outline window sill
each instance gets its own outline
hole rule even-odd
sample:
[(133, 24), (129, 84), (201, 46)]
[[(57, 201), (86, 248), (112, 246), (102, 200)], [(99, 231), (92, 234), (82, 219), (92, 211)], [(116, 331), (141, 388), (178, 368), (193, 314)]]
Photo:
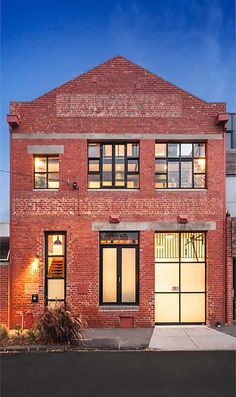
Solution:
[(127, 188), (121, 189), (123, 188), (119, 189), (105, 189), (101, 188), (103, 189), (87, 189), (88, 192), (114, 192), (114, 191), (119, 192), (119, 191), (124, 192), (138, 192), (141, 190), (139, 189), (125, 189)]
[(169, 191), (174, 192), (207, 192), (208, 190), (204, 188), (205, 189), (194, 189), (190, 188), (190, 189), (172, 188), (168, 188), (164, 189), (155, 189), (155, 191), (159, 193), (160, 192), (171, 192)]
[(100, 305), (99, 307), (99, 311), (132, 311), (139, 311), (139, 306), (137, 305), (126, 305), (128, 306), (122, 305)]
[(38, 192), (57, 192), (60, 190), (58, 189), (33, 189), (33, 191)]

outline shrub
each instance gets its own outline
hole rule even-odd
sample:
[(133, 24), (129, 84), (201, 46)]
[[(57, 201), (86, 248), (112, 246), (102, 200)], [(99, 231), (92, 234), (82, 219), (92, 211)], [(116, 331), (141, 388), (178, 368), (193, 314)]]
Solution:
[(46, 308), (44, 313), (37, 324), (37, 328), (39, 332), (40, 339), (47, 343), (63, 343), (72, 344), (78, 342), (81, 338), (81, 331), (86, 325), (85, 321), (75, 315), (71, 309), (67, 305), (67, 309), (62, 305), (59, 304), (53, 308)]
[(2, 343), (6, 342), (9, 338), (9, 334), (8, 330), (6, 326), (2, 324), (0, 324), (0, 343)]
[(32, 343), (36, 343), (39, 337), (39, 333), (37, 329), (32, 328), (28, 330), (27, 330), (26, 334), (27, 340), (27, 342)]
[(14, 327), (16, 335), (20, 337), (21, 336), (23, 335), (23, 328), (19, 325), (15, 325)]

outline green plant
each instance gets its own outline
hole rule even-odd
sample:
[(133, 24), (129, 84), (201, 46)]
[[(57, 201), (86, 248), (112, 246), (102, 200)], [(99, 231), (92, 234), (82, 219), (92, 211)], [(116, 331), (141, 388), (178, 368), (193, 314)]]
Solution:
[(32, 328), (28, 330), (27, 330), (26, 334), (27, 340), (29, 343), (35, 343), (37, 341), (38, 337), (38, 331), (36, 329)]
[(7, 328), (4, 324), (0, 324), (0, 343), (2, 343), (6, 342), (9, 338), (9, 333)]
[(52, 308), (46, 308), (44, 313), (41, 317), (37, 325), (38, 330), (40, 335), (40, 339), (47, 343), (61, 343), (74, 344), (78, 342), (81, 338), (81, 330), (86, 326), (86, 322), (81, 318), (76, 316), (71, 309), (67, 305), (67, 308), (59, 304)]
[(23, 334), (23, 328), (19, 325), (16, 324), (14, 327), (16, 335), (18, 336), (22, 336)]

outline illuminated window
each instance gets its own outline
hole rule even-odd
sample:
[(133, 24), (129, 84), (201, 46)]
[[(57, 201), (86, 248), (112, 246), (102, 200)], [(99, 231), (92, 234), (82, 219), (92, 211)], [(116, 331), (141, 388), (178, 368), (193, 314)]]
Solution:
[(205, 317), (205, 245), (205, 232), (189, 232), (179, 233), (173, 232), (163, 233), (155, 233), (155, 322), (160, 323), (205, 323)]
[(37, 189), (58, 189), (59, 187), (59, 156), (35, 156), (34, 159), (34, 188)]
[(165, 189), (169, 188), (178, 189), (182, 188), (185, 189), (191, 188), (198, 189), (206, 187), (206, 166), (205, 143), (155, 143), (155, 189)]
[(102, 188), (109, 189), (115, 188), (135, 189), (139, 188), (139, 143), (88, 143), (88, 188), (93, 189), (98, 189)]
[(65, 284), (66, 254), (65, 250), (66, 242), (66, 237), (65, 233), (59, 232), (52, 233), (48, 232), (45, 236), (46, 242), (46, 274), (45, 297), (46, 305), (50, 305), (56, 302), (65, 302)]
[(102, 232), (100, 235), (100, 304), (118, 304), (127, 305), (138, 304), (138, 232), (120, 232), (116, 233), (112, 232)]

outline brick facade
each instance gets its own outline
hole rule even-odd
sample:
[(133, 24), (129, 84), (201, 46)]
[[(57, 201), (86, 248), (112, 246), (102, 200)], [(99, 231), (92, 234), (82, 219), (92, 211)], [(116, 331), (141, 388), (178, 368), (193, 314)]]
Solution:
[[(93, 327), (117, 327), (125, 316), (133, 318), (135, 327), (154, 326), (154, 230), (140, 231), (140, 265), (139, 278), (140, 298), (138, 307), (109, 310), (99, 306), (99, 232), (92, 229), (93, 222), (109, 222), (109, 215), (120, 215), (120, 222), (177, 222), (178, 214), (187, 214), (189, 222), (215, 222), (216, 229), (207, 231), (207, 304), (206, 323), (213, 324), (217, 321), (230, 323), (232, 317), (229, 304), (226, 312), (226, 291), (229, 295), (227, 267), (230, 260), (225, 257), (231, 254), (229, 249), (225, 251), (225, 193), (224, 126), (216, 122), (217, 114), (225, 111), (225, 103), (208, 103), (171, 84), (121, 57), (115, 57), (81, 76), (30, 102), (11, 102), (10, 113), (19, 116), (19, 126), (11, 126), (11, 213), (10, 236), (11, 255), (10, 270), (10, 325), (20, 322), (19, 311), (32, 311), (34, 317), (44, 309), (44, 268), (45, 254), (44, 231), (67, 231), (67, 302), (88, 320), (88, 324)], [(136, 191), (88, 191), (87, 186), (87, 145), (90, 133), (92, 141), (102, 134), (108, 141), (111, 134), (123, 139), (140, 136), (140, 189)], [(200, 191), (187, 190), (165, 191), (155, 190), (154, 177), (155, 173), (154, 148), (159, 133), (173, 138), (176, 134), (184, 140), (190, 135), (193, 142), (199, 134), (207, 145), (207, 188)], [(64, 154), (60, 154), (60, 191), (33, 191), (33, 155), (27, 151), (28, 145), (56, 145), (64, 145)], [(32, 272), (31, 264), (36, 254), (39, 255), (39, 272)], [(32, 293), (39, 293), (39, 302), (35, 304), (30, 302)], [(79, 189), (73, 190), (71, 184), (76, 181)]]

